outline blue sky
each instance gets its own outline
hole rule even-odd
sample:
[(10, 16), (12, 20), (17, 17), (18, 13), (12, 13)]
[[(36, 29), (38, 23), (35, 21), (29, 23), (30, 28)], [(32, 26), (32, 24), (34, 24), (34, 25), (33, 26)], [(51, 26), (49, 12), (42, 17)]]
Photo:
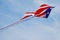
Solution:
[(33, 18), (29, 20), (24, 22), (11, 27), (7, 29), (1, 30), (0, 33), (0, 40), (60, 40), (60, 0), (53, 0), (55, 1), (51, 0), (0, 0), (0, 28), (1, 28), (7, 25), (17, 21), (21, 18), (23, 17), (21, 16), (23, 16), (25, 12), (30, 11), (36, 11), (39, 7), (41, 4), (46, 3), (50, 5), (54, 6), (56, 7), (52, 10), (50, 15), (48, 19), (40, 18)]

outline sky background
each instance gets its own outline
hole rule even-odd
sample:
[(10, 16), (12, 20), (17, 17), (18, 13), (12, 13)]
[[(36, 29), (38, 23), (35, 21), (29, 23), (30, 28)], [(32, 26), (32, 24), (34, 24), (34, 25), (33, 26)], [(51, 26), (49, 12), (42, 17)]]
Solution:
[(1, 28), (7, 25), (17, 21), (21, 18), (23, 17), (24, 13), (28, 11), (28, 12), (35, 11), (38, 9), (41, 4), (46, 3), (50, 5), (51, 5), (56, 7), (52, 10), (50, 15), (49, 18), (45, 19), (46, 18), (35, 18), (35, 17), (29, 20), (19, 24), (13, 26), (8, 28), (9, 29), (0, 30), (0, 40), (60, 40), (60, 0), (0, 0), (0, 28)]

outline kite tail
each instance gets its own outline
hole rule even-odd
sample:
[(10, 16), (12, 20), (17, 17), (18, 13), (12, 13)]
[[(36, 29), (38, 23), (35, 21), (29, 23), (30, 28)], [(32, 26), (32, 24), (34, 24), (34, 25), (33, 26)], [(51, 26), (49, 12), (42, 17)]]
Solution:
[[(13, 26), (23, 22), (31, 19), (33, 17), (26, 19), (25, 18), (25, 17), (21, 19), (16, 22), (13, 23), (2, 28), (0, 28), (0, 30), (2, 30)], [(28, 15), (27, 17), (29, 17)], [(25, 20), (24, 21), (24, 19), (25, 19)]]
[(23, 20), (26, 19), (31, 16), (35, 16), (34, 15), (35, 12), (26, 12), (23, 18), (19, 20)]
[(30, 14), (29, 16), (25, 16), (21, 19), (19, 20), (23, 20), (31, 16)]
[[(0, 30), (2, 30), (9, 27), (13, 26), (20, 23), (21, 21), (21, 23), (30, 19), (32, 18), (28, 18), (33, 15), (27, 15), (25, 16), (16, 22), (6, 26), (2, 28), (0, 28)], [(30, 14), (30, 12), (26, 12), (29, 14)], [(32, 13), (32, 12), (31, 11), (31, 13)]]
[(20, 22), (22, 22), (20, 20), (12, 24), (6, 26), (2, 28), (0, 28), (0, 30), (2, 30), (9, 27), (13, 26), (19, 23)]

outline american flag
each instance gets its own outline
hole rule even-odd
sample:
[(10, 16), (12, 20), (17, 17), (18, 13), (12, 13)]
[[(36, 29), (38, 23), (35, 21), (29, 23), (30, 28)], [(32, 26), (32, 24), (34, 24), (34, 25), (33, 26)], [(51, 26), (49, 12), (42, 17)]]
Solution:
[(55, 8), (47, 4), (42, 4), (38, 9), (36, 12), (26, 12), (24, 16), (21, 20), (25, 19), (31, 16), (38, 17), (48, 18), (49, 15), (52, 9), (53, 8)]

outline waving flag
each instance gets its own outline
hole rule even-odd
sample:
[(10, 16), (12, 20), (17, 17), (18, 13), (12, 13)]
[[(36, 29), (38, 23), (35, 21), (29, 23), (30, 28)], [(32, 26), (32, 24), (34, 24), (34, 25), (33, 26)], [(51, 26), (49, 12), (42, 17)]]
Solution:
[(35, 12), (26, 12), (24, 16), (21, 20), (25, 19), (31, 16), (38, 17), (48, 18), (49, 15), (52, 9), (53, 8), (55, 8), (46, 4), (42, 4), (39, 9)]

